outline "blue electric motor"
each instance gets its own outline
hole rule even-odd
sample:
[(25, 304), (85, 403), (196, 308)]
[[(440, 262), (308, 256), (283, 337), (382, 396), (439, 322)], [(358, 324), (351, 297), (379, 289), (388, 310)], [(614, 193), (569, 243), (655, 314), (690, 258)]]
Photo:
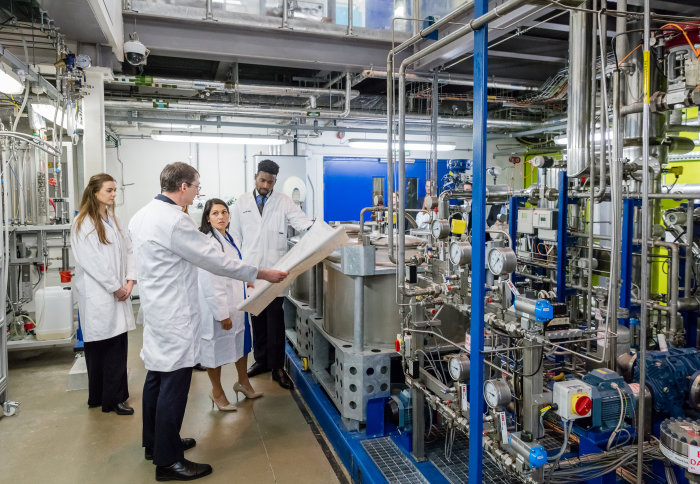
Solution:
[[(675, 417), (685, 416), (684, 405), (688, 398), (695, 373), (700, 371), (700, 350), (693, 348), (681, 348), (669, 346), (668, 351), (648, 351), (646, 365), (646, 385), (652, 393), (654, 411), (666, 416)], [(640, 366), (637, 358), (634, 363), (634, 381), (638, 383)]]
[(472, 160), (468, 159), (452, 159), (447, 161), (447, 174), (444, 175), (442, 179), (442, 190), (462, 189), (464, 182), (466, 182), (466, 171), (471, 170), (472, 166)]
[[(635, 412), (636, 400), (632, 390), (621, 375), (610, 369), (601, 368), (592, 370), (581, 379), (592, 387), (592, 410), (591, 414), (593, 427), (602, 432), (613, 431), (619, 422), (620, 415), (624, 408), (624, 418), (632, 418)], [(622, 395), (622, 400), (619, 393), (613, 384), (619, 388)]]

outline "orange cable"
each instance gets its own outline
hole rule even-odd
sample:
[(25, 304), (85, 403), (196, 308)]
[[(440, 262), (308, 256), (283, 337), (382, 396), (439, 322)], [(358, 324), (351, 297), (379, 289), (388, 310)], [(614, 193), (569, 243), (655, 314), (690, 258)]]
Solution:
[(663, 29), (670, 26), (675, 28), (679, 30), (684, 36), (691, 49), (699, 61), (700, 59), (700, 51), (696, 50), (696, 49), (683, 28), (681, 28), (678, 24), (672, 23), (668, 23), (661, 27), (661, 29)]
[(637, 49), (641, 48), (643, 44), (640, 43), (631, 51), (618, 63), (617, 67), (619, 68), (623, 62), (633, 54)]

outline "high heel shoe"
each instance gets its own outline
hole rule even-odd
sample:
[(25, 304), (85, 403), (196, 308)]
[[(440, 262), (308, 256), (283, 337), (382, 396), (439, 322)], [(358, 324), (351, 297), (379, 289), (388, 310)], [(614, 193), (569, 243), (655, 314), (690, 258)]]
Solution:
[(258, 392), (250, 391), (238, 382), (233, 385), (233, 389), (235, 393), (237, 403), (239, 398), (238, 395), (239, 392), (244, 394), (247, 399), (255, 399), (263, 396), (263, 392)]
[(227, 412), (236, 411), (237, 409), (236, 405), (232, 403), (228, 403), (226, 406), (222, 407), (219, 406), (216, 402), (213, 396), (210, 392), (209, 397), (212, 403), (212, 410), (216, 407), (220, 411)]

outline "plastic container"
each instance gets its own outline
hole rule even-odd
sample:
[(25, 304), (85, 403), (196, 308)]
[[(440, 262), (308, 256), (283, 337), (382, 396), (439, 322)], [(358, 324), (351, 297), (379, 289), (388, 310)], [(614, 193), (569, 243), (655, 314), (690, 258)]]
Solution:
[(72, 291), (61, 287), (54, 286), (38, 289), (35, 293), (34, 301), (35, 305), (35, 320), (37, 324), (35, 331), (37, 340), (53, 340), (69, 338), (73, 332), (73, 308)]

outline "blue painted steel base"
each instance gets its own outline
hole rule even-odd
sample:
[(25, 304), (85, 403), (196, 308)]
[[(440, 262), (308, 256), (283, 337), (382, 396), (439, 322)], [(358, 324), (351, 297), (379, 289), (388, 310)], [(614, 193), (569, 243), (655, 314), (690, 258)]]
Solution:
[[(304, 371), (301, 361), (287, 342), (286, 349), (286, 354), (289, 361), (289, 374), (296, 386), (297, 390), (300, 394), (323, 430), (325, 435), (355, 483), (387, 483), (386, 479), (361, 445), (361, 441), (371, 438), (364, 431), (350, 432), (344, 426), (341, 417), (336, 408), (318, 383), (314, 381), (311, 373)], [(425, 477), (430, 483), (445, 484), (449, 483), (433, 464), (429, 462), (416, 462), (405, 448), (405, 440), (395, 427), (389, 425), (385, 430), (385, 435), (389, 435), (405, 455)], [(373, 430), (377, 429), (376, 422), (372, 424)]]
[(566, 269), (568, 260), (567, 255), (567, 233), (568, 227), (567, 223), (568, 217), (568, 181), (567, 172), (563, 170), (559, 173), (559, 191), (558, 204), (559, 202), (557, 233), (556, 292), (558, 302), (566, 302)]

